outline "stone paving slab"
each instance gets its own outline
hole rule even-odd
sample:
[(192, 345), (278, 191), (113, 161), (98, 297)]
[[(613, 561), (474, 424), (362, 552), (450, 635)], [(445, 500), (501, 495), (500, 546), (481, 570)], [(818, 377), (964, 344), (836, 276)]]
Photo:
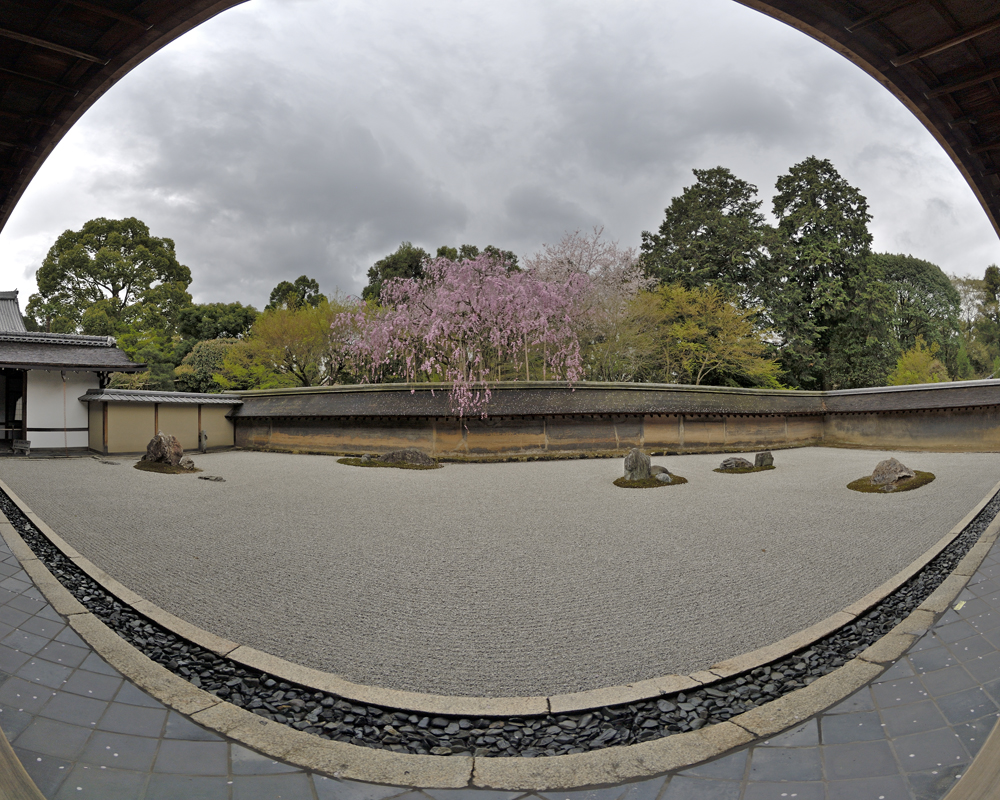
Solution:
[(994, 485), (993, 454), (897, 453), (908, 465), (937, 473), (938, 480), (916, 492), (893, 496), (860, 495), (844, 487), (890, 453), (807, 448), (777, 452), (775, 471), (739, 476), (714, 474), (720, 454), (655, 458), (689, 479), (690, 484), (647, 491), (621, 490), (610, 483), (621, 471), (620, 459), (513, 464), (450, 464), (436, 471), (365, 470), (343, 466), (330, 457), (241, 452), (199, 455), (198, 464), (227, 481), (215, 484), (189, 476), (161, 476), (87, 459), (61, 460), (8, 459), (0, 464), (0, 476), (66, 541), (117, 580), (171, 613), (226, 639), (362, 684), (412, 692), (493, 696), (556, 695), (690, 673), (771, 644), (826, 619), (882, 584), (937, 542)]

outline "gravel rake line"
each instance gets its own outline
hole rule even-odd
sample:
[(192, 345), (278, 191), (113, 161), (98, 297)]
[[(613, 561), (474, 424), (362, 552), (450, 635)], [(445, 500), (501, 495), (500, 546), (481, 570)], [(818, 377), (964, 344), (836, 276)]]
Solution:
[(343, 697), (283, 681), (219, 655), (177, 636), (120, 601), (87, 575), (42, 534), (6, 494), (0, 490), (0, 509), (30, 548), (67, 590), (100, 620), (152, 660), (218, 698), (263, 717), (321, 737), (365, 747), (419, 755), (471, 754), (476, 757), (543, 757), (578, 753), (653, 740), (723, 722), (807, 685), (848, 662), (906, 618), (944, 581), (1000, 512), (1000, 493), (994, 496), (966, 528), (916, 575), (861, 617), (803, 649), (769, 664), (691, 691), (580, 712), (525, 717), (485, 718), (425, 714), (358, 703)]

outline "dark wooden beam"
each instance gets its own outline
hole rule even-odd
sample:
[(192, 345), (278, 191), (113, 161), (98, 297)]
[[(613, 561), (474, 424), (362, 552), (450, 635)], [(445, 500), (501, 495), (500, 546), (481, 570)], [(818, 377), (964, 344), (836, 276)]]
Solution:
[(1000, 150), (1000, 140), (999, 140), (971, 147), (967, 150), (972, 154), (980, 154), (993, 151)]
[(65, 3), (129, 24), (149, 30), (153, 27), (153, 25), (137, 18), (126, 14), (120, 13), (84, 0), (63, 0)]
[(940, 42), (891, 59), (891, 65), (898, 67), (903, 66), (912, 62), (944, 51), (987, 33), (1000, 29), (1000, 17), (995, 19)]
[(26, 151), (31, 153), (35, 152), (35, 146), (28, 145), (21, 143), (7, 141), (0, 139), (0, 148), (4, 147), (9, 148)]
[(949, 83), (923, 93), (927, 99), (933, 99), (940, 96), (976, 86), (994, 79), (1000, 78), (1000, 69), (996, 69), (982, 74), (973, 78)]
[(2, 67), (0, 67), (0, 75), (7, 75), (29, 82), (35, 83), (49, 88), (55, 90), (59, 90), (74, 96), (78, 93), (78, 90), (67, 87), (61, 84), (28, 74)]
[(867, 25), (880, 20), (888, 16), (903, 7), (916, 2), (916, 0), (892, 0), (877, 10), (846, 26), (846, 31), (853, 32)]
[(953, 128), (957, 126), (968, 125), (978, 125), (987, 122), (996, 121), (1000, 116), (1000, 107), (995, 109), (985, 110), (983, 112), (971, 113), (957, 118), (948, 124)]
[(76, 58), (85, 60), (102, 65), (106, 65), (109, 60), (38, 38), (0, 27), (0, 36), (65, 54)]
[(7, 110), (0, 110), (0, 117), (28, 123), (47, 126), (51, 124), (51, 120), (39, 116), (18, 112)]

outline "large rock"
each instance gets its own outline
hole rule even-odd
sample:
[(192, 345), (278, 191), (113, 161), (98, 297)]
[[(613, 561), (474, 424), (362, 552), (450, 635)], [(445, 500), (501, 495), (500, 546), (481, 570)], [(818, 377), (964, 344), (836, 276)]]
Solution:
[(870, 478), (872, 485), (877, 485), (881, 486), (898, 483), (899, 481), (915, 477), (915, 473), (895, 458), (891, 458), (881, 462), (877, 465)]
[(724, 460), (720, 465), (719, 469), (724, 471), (742, 469), (752, 469), (754, 465), (746, 459), (739, 457), (731, 457)]
[(765, 451), (756, 454), (754, 466), (757, 467), (769, 467), (774, 465), (774, 458), (770, 451)]
[(437, 462), (422, 452), (415, 450), (399, 450), (386, 453), (379, 456), (378, 460), (383, 463), (400, 463), (421, 466), (436, 466)]
[(176, 437), (159, 431), (155, 437), (148, 442), (146, 453), (141, 460), (149, 462), (168, 464), (174, 466), (179, 466), (184, 455), (183, 449)]
[(651, 476), (651, 461), (649, 456), (644, 453), (638, 448), (632, 448), (624, 460), (624, 476), (626, 480), (633, 481), (648, 480)]

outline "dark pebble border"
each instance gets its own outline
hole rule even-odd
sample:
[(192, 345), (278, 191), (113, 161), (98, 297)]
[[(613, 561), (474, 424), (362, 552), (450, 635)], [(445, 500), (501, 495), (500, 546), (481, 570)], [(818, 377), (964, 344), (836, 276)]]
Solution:
[(124, 604), (84, 573), (37, 529), (4, 492), (0, 491), (0, 509), (45, 566), (88, 610), (146, 656), (205, 691), (263, 717), (321, 737), (365, 747), (419, 755), (471, 754), (476, 757), (539, 757), (572, 754), (649, 741), (723, 722), (807, 685), (845, 664), (900, 623), (944, 581), (1000, 511), (1000, 493), (993, 497), (968, 526), (915, 576), (860, 618), (798, 652), (767, 665), (695, 690), (582, 712), (513, 718), (485, 718), (438, 716), (360, 704), (343, 697), (284, 682), (220, 656), (177, 636)]

